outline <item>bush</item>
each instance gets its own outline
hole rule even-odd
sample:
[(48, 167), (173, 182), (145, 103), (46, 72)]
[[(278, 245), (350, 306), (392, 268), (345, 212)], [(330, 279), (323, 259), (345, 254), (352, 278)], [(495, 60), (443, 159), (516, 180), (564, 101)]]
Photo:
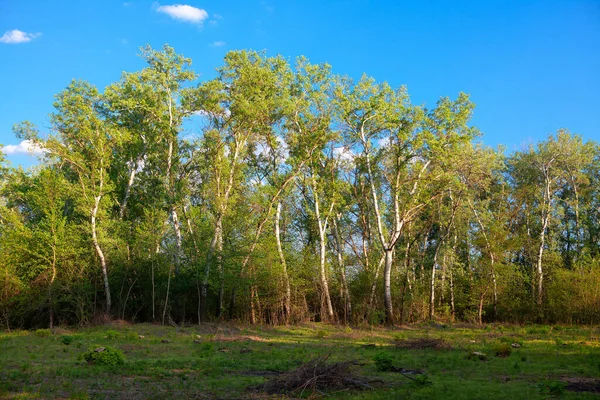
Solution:
[(203, 342), (202, 344), (201, 342), (200, 351), (203, 352), (209, 352), (213, 350), (214, 346), (215, 345), (211, 342)]
[(105, 332), (107, 340), (108, 339), (111, 340), (119, 338), (121, 336), (120, 332), (113, 330), (108, 330)]
[(70, 345), (73, 341), (74, 340), (73, 336), (67, 335), (65, 335), (61, 337), (61, 342), (65, 345)]
[(327, 331), (323, 330), (319, 330), (316, 332), (316, 336), (319, 338), (325, 338), (329, 336), (329, 333)]
[(83, 357), (88, 363), (92, 365), (111, 366), (123, 365), (125, 360), (123, 353), (119, 350), (109, 347), (101, 347), (99, 348), (93, 349), (85, 353), (84, 353)]
[(500, 357), (504, 358), (509, 357), (512, 352), (512, 348), (510, 347), (512, 346), (507, 343), (500, 343), (494, 346), (494, 352), (496, 356), (496, 357)]
[(52, 334), (50, 330), (51, 329), (38, 329), (34, 332), (36, 336), (41, 337), (46, 337), (51, 335)]
[(392, 361), (392, 357), (387, 353), (383, 352), (381, 352), (372, 357), (375, 362), (375, 364), (376, 370), (382, 372), (391, 371), (394, 369)]

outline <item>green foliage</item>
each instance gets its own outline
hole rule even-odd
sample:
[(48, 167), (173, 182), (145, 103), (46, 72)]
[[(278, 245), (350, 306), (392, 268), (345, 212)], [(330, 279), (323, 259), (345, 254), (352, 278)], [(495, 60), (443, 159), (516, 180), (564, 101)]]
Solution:
[(100, 347), (92, 349), (82, 355), (84, 359), (89, 364), (93, 365), (113, 367), (116, 366), (122, 366), (125, 362), (125, 358), (123, 354), (120, 350), (112, 348), (113, 347)]
[(52, 333), (50, 329), (37, 329), (34, 333), (36, 336), (41, 337), (46, 337), (52, 335)]
[(214, 350), (214, 343), (210, 342), (202, 342), (199, 349), (201, 352), (206, 353), (210, 352)]
[(61, 342), (65, 345), (69, 345), (74, 341), (74, 337), (69, 335), (65, 335), (61, 336)]
[(316, 331), (315, 335), (319, 338), (327, 338), (329, 336), (329, 332), (328, 332), (325, 330), (321, 329), (321, 330)]
[(105, 337), (110, 340), (118, 339), (122, 337), (122, 334), (119, 332), (115, 330), (110, 329), (105, 331)]
[(512, 349), (510, 344), (501, 342), (494, 345), (493, 350), (494, 353), (496, 357), (499, 357), (504, 358), (509, 357), (512, 352)]
[(375, 361), (375, 366), (377, 371), (383, 372), (392, 371), (394, 367), (393, 366), (393, 360), (390, 354), (386, 352), (379, 352), (373, 357), (373, 361)]
[(552, 381), (548, 382), (543, 382), (540, 386), (540, 393), (547, 394), (554, 397), (558, 397), (562, 396), (565, 392), (565, 383), (558, 381)]
[[(78, 326), (118, 319), (167, 324), (192, 323), (229, 319), (274, 325), (322, 321), (378, 326), (385, 323), (429, 323), (428, 329), (451, 330), (450, 323), (530, 323), (597, 324), (600, 299), (600, 145), (563, 129), (524, 149), (508, 153), (502, 148), (489, 148), (475, 141), (481, 132), (471, 123), (475, 105), (465, 92), (427, 106), (413, 103), (405, 86), (396, 88), (365, 75), (356, 81), (334, 73), (328, 64), (312, 64), (302, 56), (293, 65), (286, 58), (249, 50), (229, 51), (213, 78), (199, 80), (190, 60), (167, 45), (158, 50), (145, 45), (141, 53), (146, 68), (126, 73), (103, 89), (76, 79), (56, 95), (47, 135), (26, 120), (13, 128), (16, 136), (46, 150), (39, 166), (28, 170), (9, 167), (0, 151), (0, 328), (53, 326), (57, 323)], [(138, 334), (124, 329), (105, 332), (107, 340), (134, 340)], [(527, 334), (549, 335), (548, 327), (526, 327)], [(309, 336), (331, 337), (328, 330), (318, 329)], [(394, 251), (391, 262), (380, 258), (385, 249)]]

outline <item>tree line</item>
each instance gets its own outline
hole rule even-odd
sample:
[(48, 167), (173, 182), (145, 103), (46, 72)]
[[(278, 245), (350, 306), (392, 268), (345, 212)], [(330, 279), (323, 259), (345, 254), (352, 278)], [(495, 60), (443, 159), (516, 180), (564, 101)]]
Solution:
[(273, 324), (319, 321), (350, 324), (391, 324), (430, 320), (587, 323), (600, 322), (600, 145), (563, 130), (511, 154), (479, 143), (480, 132), (470, 123), (474, 106), (468, 95), (440, 99), (433, 109), (412, 103), (405, 87), (395, 89), (364, 75), (359, 81), (333, 74), (328, 64), (312, 64), (302, 56), (292, 65), (286, 59), (252, 51), (229, 51), (214, 79), (199, 81), (188, 60), (166, 44), (161, 50), (143, 47), (141, 55), (148, 65), (139, 72), (127, 73), (101, 91), (86, 81), (75, 80), (56, 96), (49, 132), (41, 132), (29, 121), (15, 125), (15, 134), (44, 150), (42, 163), (28, 170), (10, 168), (0, 154), (0, 323), (6, 328), (90, 323), (101, 316), (166, 324), (198, 323), (226, 319)]

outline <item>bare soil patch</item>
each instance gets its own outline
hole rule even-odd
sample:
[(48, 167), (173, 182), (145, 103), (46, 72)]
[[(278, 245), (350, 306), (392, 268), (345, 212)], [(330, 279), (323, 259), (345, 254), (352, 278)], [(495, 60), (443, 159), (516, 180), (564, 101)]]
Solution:
[(585, 392), (600, 393), (600, 378), (566, 378), (562, 380), (566, 385), (565, 389), (576, 392)]
[(395, 344), (397, 348), (406, 349), (451, 349), (450, 344), (446, 342), (442, 339), (434, 338), (417, 338), (419, 339), (414, 339), (396, 340)]

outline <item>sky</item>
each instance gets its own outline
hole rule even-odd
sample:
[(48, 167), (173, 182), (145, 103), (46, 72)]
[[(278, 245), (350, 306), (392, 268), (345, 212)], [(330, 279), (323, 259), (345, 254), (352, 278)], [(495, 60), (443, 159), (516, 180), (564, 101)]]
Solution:
[(473, 123), (483, 134), (480, 140), (491, 146), (503, 145), (510, 152), (544, 139), (562, 127), (589, 139), (600, 141), (600, 0), (486, 1), (441, 1), (283, 0), (207, 1), (183, 0), (179, 3), (172, 2), (93, 0), (0, 0), (0, 141), (12, 165), (32, 166), (37, 159), (27, 152), (32, 148), (12, 134), (12, 125), (26, 119), (38, 125), (41, 132), (49, 132), (53, 98), (73, 79), (87, 80), (101, 89), (120, 78), (122, 71), (137, 71), (144, 67), (139, 48), (147, 43), (156, 49), (168, 42), (177, 52), (193, 59), (193, 67), (202, 80), (212, 78), (227, 51), (237, 49), (265, 50), (269, 56), (280, 54), (292, 61), (302, 54), (315, 63), (328, 62), (335, 72), (357, 79), (366, 74), (395, 86), (406, 85), (414, 103), (432, 107), (441, 96), (455, 97), (461, 91), (469, 93), (476, 106)]

